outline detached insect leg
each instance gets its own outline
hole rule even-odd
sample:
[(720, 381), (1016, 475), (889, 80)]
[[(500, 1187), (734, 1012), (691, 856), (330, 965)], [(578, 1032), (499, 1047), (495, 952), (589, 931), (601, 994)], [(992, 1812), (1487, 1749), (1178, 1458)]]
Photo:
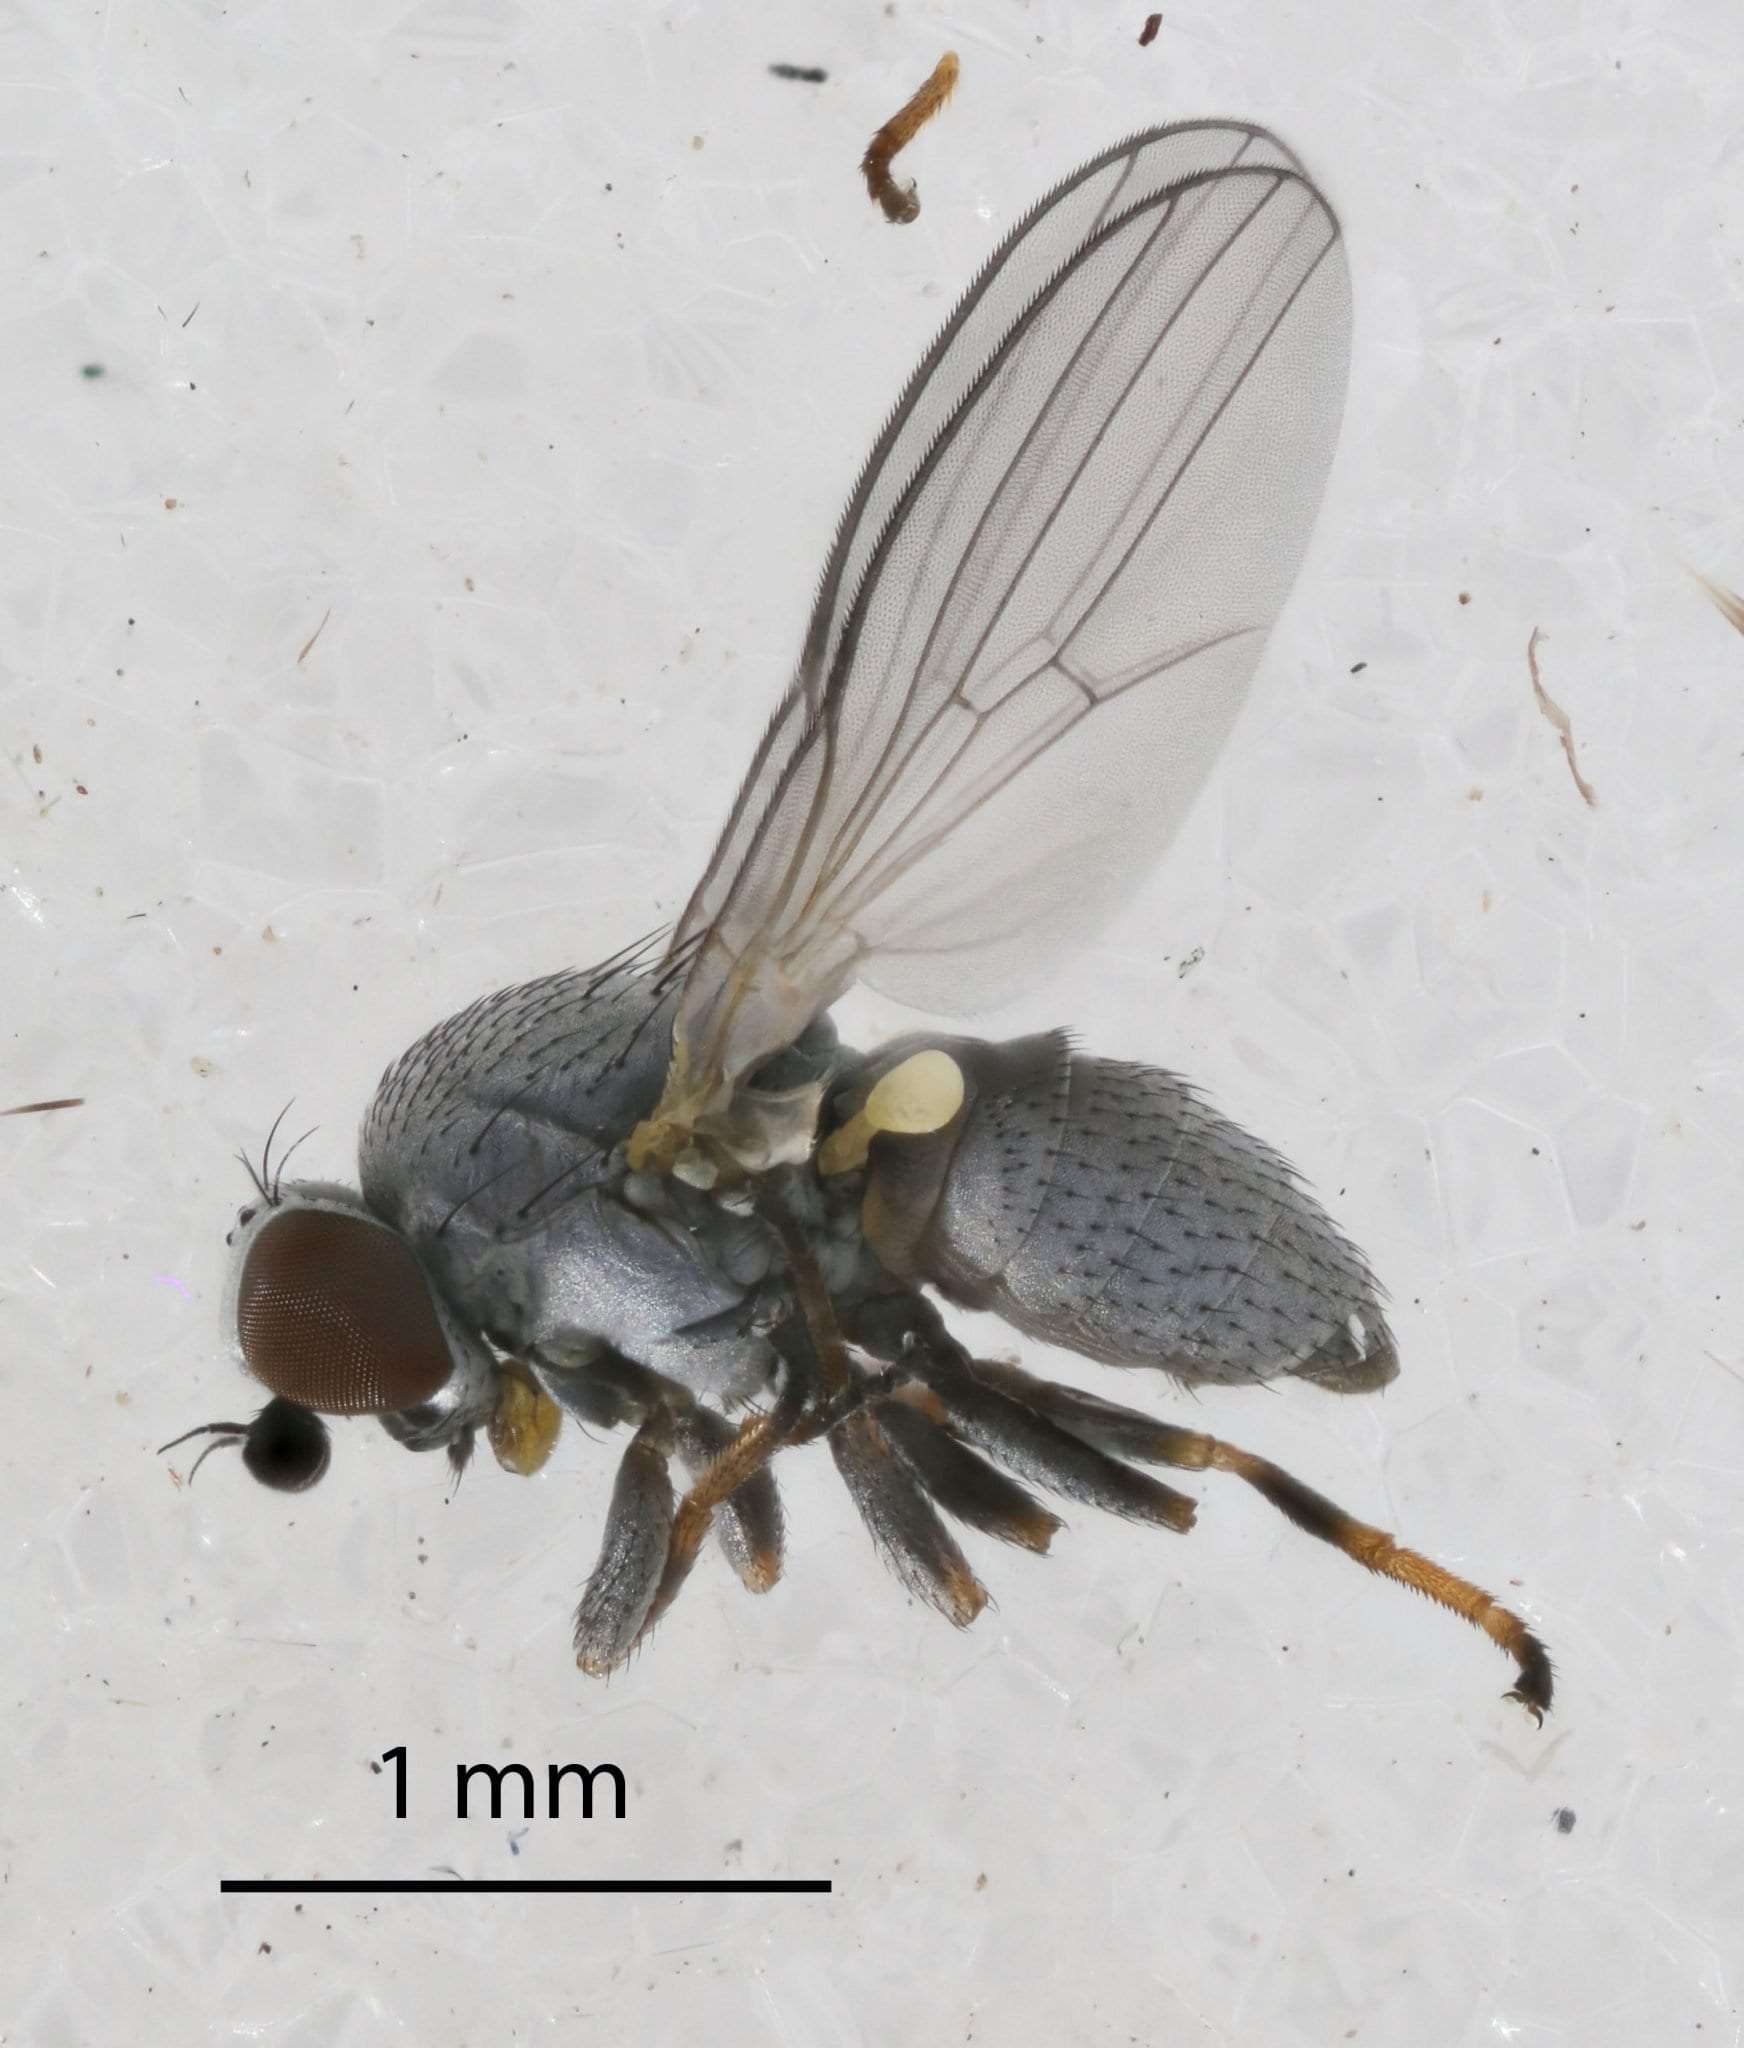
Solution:
[(1482, 1630), (1517, 1664), (1521, 1678), (1505, 1697), (1519, 1701), (1540, 1722), (1553, 1697), (1553, 1668), (1546, 1648), (1518, 1617), (1481, 1588), (1397, 1542), (1390, 1534), (1359, 1521), (1325, 1497), (1268, 1460), (1206, 1434), (1176, 1428), (1087, 1394), (1041, 1380), (1014, 1367), (978, 1360), (970, 1367), (976, 1381), (1045, 1413), (1067, 1431), (1125, 1455), (1177, 1468), (1231, 1472), (1255, 1488), (1296, 1526), (1336, 1548), (1368, 1570), (1427, 1596)]

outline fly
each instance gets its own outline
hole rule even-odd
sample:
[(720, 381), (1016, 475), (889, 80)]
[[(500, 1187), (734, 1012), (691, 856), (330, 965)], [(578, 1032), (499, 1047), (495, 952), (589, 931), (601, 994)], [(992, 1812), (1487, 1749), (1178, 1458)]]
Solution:
[(1399, 1368), (1374, 1274), (1289, 1166), (1169, 1071), (1086, 1055), (1061, 1031), (1001, 1043), (931, 1031), (864, 1053), (839, 1043), (828, 1011), (855, 981), (937, 1014), (971, 1012), (1051, 973), (1156, 861), (1212, 768), (1294, 576), (1321, 497), (1344, 399), (1351, 300), (1339, 224), (1298, 159), (1264, 130), (1216, 120), (1157, 129), (1103, 151), (1044, 197), (995, 251), (906, 386), (857, 483), (831, 549), (797, 666), (708, 864), (674, 930), (601, 963), (493, 993), (437, 1026), (389, 1068), (363, 1123), (358, 1187), (287, 1179), (267, 1151), (236, 1224), (226, 1315), (241, 1364), (272, 1397), (252, 1419), (206, 1426), (267, 1485), (300, 1490), (327, 1469), (327, 1416), (375, 1415), (398, 1441), (463, 1466), (480, 1429), (511, 1471), (542, 1464), (564, 1416), (629, 1433), (574, 1630), (582, 1670), (612, 1671), (667, 1613), (711, 1533), (748, 1589), (767, 1592), (783, 1568), (776, 1456), (822, 1441), (883, 1556), (911, 1593), (966, 1626), (988, 1597), (946, 1519), (1040, 1552), (1060, 1526), (1043, 1492), (1181, 1533), (1197, 1506), (1145, 1467), (1234, 1473), (1303, 1530), (1476, 1624), (1518, 1665), (1512, 1696), (1540, 1718), (1553, 1693), (1548, 1653), (1517, 1615), (1252, 1452), (969, 1352), (939, 1304), (995, 1311), (1019, 1334), (1191, 1386), (1302, 1379), (1344, 1395), (1381, 1388)]

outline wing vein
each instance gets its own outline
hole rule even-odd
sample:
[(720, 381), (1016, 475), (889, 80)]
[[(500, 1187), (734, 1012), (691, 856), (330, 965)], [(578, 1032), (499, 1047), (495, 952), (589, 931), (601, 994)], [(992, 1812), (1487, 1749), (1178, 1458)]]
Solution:
[(723, 1101), (738, 1075), (794, 1038), (857, 975), (904, 999), (960, 1011), (998, 998), (1082, 941), (1160, 851), (1211, 769), (1305, 547), (1336, 435), (1348, 334), (1348, 284), (1337, 221), (1295, 157), (1263, 131), (1228, 122), (1153, 130), (1092, 160), (1025, 215), (972, 285), (900, 397), (852, 494), (825, 567), (796, 678), (766, 730), (727, 823), (674, 935), (691, 950), (676, 1015), (698, 1100)]

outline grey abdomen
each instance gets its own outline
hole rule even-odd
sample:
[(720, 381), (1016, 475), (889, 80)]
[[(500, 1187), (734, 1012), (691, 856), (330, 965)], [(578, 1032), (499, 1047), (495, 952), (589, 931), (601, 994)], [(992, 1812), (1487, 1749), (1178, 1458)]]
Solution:
[[(1188, 1382), (1243, 1383), (1294, 1373), (1343, 1392), (1380, 1386), (1397, 1374), (1396, 1357), (1369, 1268), (1278, 1154), (1211, 1110), (1184, 1081), (1160, 1070), (1076, 1054), (1062, 1033), (995, 1046), (964, 1039), (947, 1046), (965, 1067), (971, 1094), (926, 1222), (899, 1254), (912, 1273), (965, 1305), (991, 1310), (1026, 1333), (1113, 1365), (1154, 1365)], [(880, 1200), (889, 1212), (904, 1199), (903, 1174), (883, 1171), (906, 1141), (892, 1137), (879, 1143)]]

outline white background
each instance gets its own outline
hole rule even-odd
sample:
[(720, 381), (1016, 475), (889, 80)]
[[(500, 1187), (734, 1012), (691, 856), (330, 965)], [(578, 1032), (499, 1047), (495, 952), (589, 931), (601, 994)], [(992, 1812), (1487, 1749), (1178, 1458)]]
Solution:
[[(6, 1427), (8, 1789), (0, 1806), (0, 2040), (311, 2044), (708, 2039), (756, 2043), (1735, 2043), (1744, 1899), (1740, 1714), (1744, 1049), (1744, 649), (1684, 566), (1744, 586), (1744, 151), (1736, 6), (1172, 0), (1145, 50), (1142, 0), (652, 7), (535, 0), (25, 5), (0, 9), (0, 975), (7, 1031), (0, 1105), (81, 1094), (82, 1109), (0, 1122), (0, 1355)], [(1212, 1482), (1187, 1540), (1078, 1516), (1045, 1563), (967, 1539), (1000, 1604), (960, 1637), (884, 1577), (823, 1454), (788, 1460), (789, 1575), (753, 1602), (711, 1554), (649, 1653), (604, 1689), (579, 1678), (567, 1642), (617, 1449), (573, 1433), (531, 1482), (480, 1463), (458, 1493), (367, 1423), (340, 1429), (326, 1485), (287, 1503), (215, 1456), (190, 1493), (160, 1440), (252, 1405), (218, 1328), (226, 1227), (247, 1186), (235, 1160), (293, 1094), (306, 1172), (349, 1175), (354, 1125), (387, 1058), (485, 988), (605, 954), (675, 911), (790, 663), (831, 522), (897, 384), (995, 239), (1054, 178), (1134, 127), (1213, 113), (1274, 124), (1323, 180), (1349, 231), (1359, 323), (1351, 402), (1320, 534), (1233, 746), (1165, 868), (1104, 943), (992, 1028), (1072, 1023), (1095, 1048), (1178, 1066), (1300, 1163), (1389, 1285), (1405, 1373), (1384, 1398), (1206, 1394), (1079, 1368), (1082, 1381), (1249, 1443), (1522, 1606), (1557, 1656), (1557, 1711), (1535, 1731), (1482, 1638), (1299, 1537), (1234, 1481)], [(832, 1898), (219, 1899), (220, 1875), (429, 1875), (829, 1875)], [(455, 1762), (620, 1763), (626, 1821), (455, 1821)], [(905, 160), (925, 210), (889, 228), (856, 178), (863, 143), (949, 47), (963, 60), (959, 97)], [(1584, 804), (1526, 673), (1531, 629), (1598, 804)], [(370, 1760), (410, 1747), (412, 1818)], [(868, 1036), (909, 1021), (868, 998), (846, 1020)], [(824, 65), (824, 86), (775, 81), (770, 60)]]

